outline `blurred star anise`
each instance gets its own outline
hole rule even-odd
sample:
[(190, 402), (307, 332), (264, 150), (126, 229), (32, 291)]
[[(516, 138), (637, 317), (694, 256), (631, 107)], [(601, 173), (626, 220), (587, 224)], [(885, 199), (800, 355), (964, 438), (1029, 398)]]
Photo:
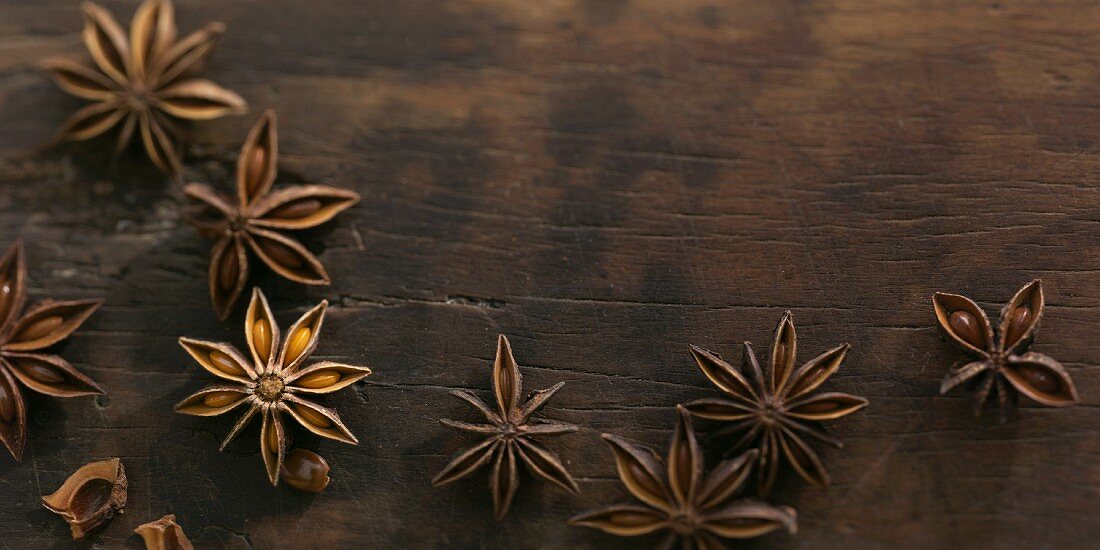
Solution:
[(1028, 351), (1043, 312), (1044, 298), (1040, 279), (1036, 279), (1022, 287), (1002, 310), (996, 339), (989, 319), (983, 310), (969, 298), (957, 294), (936, 293), (932, 299), (939, 324), (955, 344), (978, 359), (952, 369), (941, 385), (941, 393), (945, 393), (957, 386), (969, 381), (976, 382), (975, 414), (980, 415), (986, 403), (992, 401), (994, 393), (998, 397), (1002, 423), (1015, 407), (1020, 393), (1043, 405), (1055, 407), (1068, 406), (1077, 403), (1078, 397), (1073, 381), (1063, 366), (1051, 357), (1036, 352)]
[(180, 171), (178, 120), (207, 120), (247, 112), (247, 105), (239, 95), (208, 80), (195, 78), (211, 55), (218, 38), (224, 31), (223, 23), (213, 23), (178, 41), (173, 6), (170, 0), (146, 0), (136, 11), (130, 30), (129, 40), (110, 12), (92, 2), (85, 2), (83, 8), (86, 20), (82, 38), (98, 70), (64, 59), (47, 60), (44, 65), (61, 88), (74, 96), (97, 102), (78, 111), (59, 130), (56, 141), (77, 141), (93, 138), (121, 124), (116, 151), (121, 152), (130, 142), (135, 131), (139, 131), (146, 153), (156, 166), (171, 176), (177, 176)]
[(646, 505), (622, 504), (577, 516), (570, 520), (571, 524), (596, 528), (620, 536), (638, 536), (662, 530), (669, 531), (657, 548), (679, 548), (705, 550), (725, 548), (721, 538), (742, 539), (760, 536), (779, 529), (785, 529), (790, 533), (796, 532), (796, 511), (790, 508), (749, 499), (732, 499), (745, 484), (759, 452), (751, 449), (736, 458), (723, 461), (708, 475), (704, 475), (704, 459), (693, 432), (689, 414), (679, 405), (677, 421), (670, 444), (667, 463), (650, 449), (634, 445), (612, 433), (603, 435), (614, 454), (620, 479), (629, 491)]
[(63, 398), (92, 395), (103, 395), (104, 391), (92, 380), (59, 356), (41, 353), (47, 348), (65, 339), (85, 322), (102, 305), (102, 300), (63, 301), (59, 302), (46, 300), (23, 312), (26, 299), (26, 270), (21, 242), (16, 241), (0, 259), (0, 438), (14, 458), (20, 461), (26, 440), (27, 406), (16, 381), (33, 391), (54, 397)]
[(286, 453), (287, 439), (281, 416), (286, 413), (313, 434), (350, 444), (358, 444), (357, 440), (344, 425), (336, 412), (304, 398), (311, 394), (328, 394), (344, 388), (371, 374), (371, 369), (325, 361), (299, 368), (316, 347), (327, 305), (327, 300), (307, 312), (290, 328), (287, 339), (280, 344), (280, 332), (263, 293), (256, 287), (246, 317), (245, 332), (252, 359), (251, 363), (233, 345), (180, 338), (180, 344), (201, 366), (212, 374), (231, 383), (210, 386), (184, 399), (174, 408), (179, 413), (198, 416), (218, 416), (246, 404), (247, 409), (220, 446), (223, 451), (258, 412), (262, 415), (260, 447), (271, 484), (277, 484)]
[(359, 195), (355, 191), (320, 185), (301, 185), (270, 191), (276, 176), (278, 151), (275, 112), (269, 109), (252, 129), (239, 155), (236, 178), (236, 200), (218, 193), (206, 184), (190, 183), (183, 189), (186, 195), (203, 203), (186, 213), (186, 219), (204, 235), (218, 240), (213, 248), (209, 272), (209, 288), (215, 311), (222, 320), (228, 317), (246, 285), (250, 270), (247, 249), (251, 249), (266, 265), (281, 276), (296, 282), (309, 285), (328, 285), (330, 278), (319, 260), (296, 240), (275, 231), (308, 229), (324, 223), (359, 201)]
[(493, 463), (490, 483), (496, 519), (500, 520), (506, 515), (519, 482), (517, 467), (517, 455), (531, 473), (555, 484), (572, 493), (578, 492), (578, 486), (556, 455), (533, 438), (537, 436), (551, 436), (573, 432), (579, 429), (574, 425), (532, 417), (565, 383), (560, 382), (550, 388), (536, 391), (530, 399), (523, 401), (522, 378), (506, 337), (500, 334), (493, 370), (492, 382), (497, 405), (496, 410), (468, 391), (454, 390), (451, 394), (470, 403), (486, 417), (489, 423), (472, 423), (443, 419), (439, 421), (450, 427), (487, 436), (482, 442), (458, 454), (432, 481), (433, 486), (441, 486), (467, 477), (489, 462)]
[(699, 367), (709, 380), (732, 399), (714, 398), (697, 399), (684, 405), (690, 413), (701, 418), (729, 422), (715, 434), (742, 433), (742, 437), (728, 450), (731, 454), (750, 447), (760, 449), (757, 492), (762, 496), (769, 493), (775, 482), (780, 462), (784, 457), (805, 480), (818, 485), (828, 485), (829, 477), (816, 452), (803, 440), (803, 436), (810, 436), (840, 448), (840, 441), (830, 436), (819, 423), (844, 417), (865, 407), (869, 402), (864, 398), (837, 392), (813, 393), (823, 382), (839, 369), (850, 347), (846, 343), (829, 350), (796, 369), (796, 335), (791, 312), (787, 311), (778, 325), (767, 370), (763, 373), (749, 342), (745, 342), (741, 372), (712, 352), (692, 345), (691, 352)]

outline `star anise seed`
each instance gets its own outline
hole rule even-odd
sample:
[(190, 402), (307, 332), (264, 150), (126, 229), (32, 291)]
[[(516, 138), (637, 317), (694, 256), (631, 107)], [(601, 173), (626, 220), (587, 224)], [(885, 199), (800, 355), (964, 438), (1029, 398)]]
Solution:
[(816, 485), (828, 485), (829, 477), (818, 455), (802, 437), (809, 436), (840, 448), (843, 444), (826, 433), (820, 422), (837, 419), (858, 411), (869, 403), (865, 398), (837, 392), (813, 393), (817, 388), (839, 369), (850, 347), (847, 343), (830, 349), (796, 369), (796, 334), (791, 311), (786, 311), (777, 328), (767, 371), (762, 372), (750, 342), (745, 342), (741, 372), (715, 354), (696, 346), (691, 347), (692, 356), (706, 377), (732, 399), (714, 398), (698, 399), (684, 404), (688, 411), (697, 417), (729, 423), (714, 435), (741, 433), (741, 437), (727, 452), (734, 453), (746, 448), (759, 448), (758, 495), (767, 495), (773, 487), (781, 461), (785, 458), (804, 479)]
[(575, 481), (555, 454), (536, 440), (535, 436), (551, 436), (573, 432), (579, 429), (574, 425), (532, 417), (565, 383), (560, 382), (550, 388), (537, 391), (527, 400), (523, 401), (522, 378), (507, 338), (500, 334), (492, 375), (492, 383), (497, 405), (494, 409), (473, 394), (462, 390), (454, 390), (451, 394), (471, 404), (484, 415), (489, 423), (470, 423), (444, 419), (439, 421), (446, 426), (487, 436), (482, 442), (458, 454), (432, 480), (433, 486), (441, 486), (465, 478), (491, 462), (490, 489), (493, 496), (495, 516), (500, 521), (507, 513), (519, 483), (517, 462), (522, 461), (529, 472), (575, 494), (579, 490)]

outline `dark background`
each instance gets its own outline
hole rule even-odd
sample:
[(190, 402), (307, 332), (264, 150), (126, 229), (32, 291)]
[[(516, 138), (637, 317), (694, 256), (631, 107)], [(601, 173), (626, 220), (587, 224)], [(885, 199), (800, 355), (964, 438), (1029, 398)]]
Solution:
[[(750, 338), (763, 350), (785, 308), (794, 311), (802, 360), (845, 340), (854, 351), (826, 388), (867, 396), (870, 407), (831, 426), (847, 448), (821, 450), (833, 487), (808, 487), (787, 470), (772, 500), (798, 508), (799, 535), (770, 535), (748, 547), (823, 548), (1089, 547), (1100, 537), (1100, 372), (1096, 342), (1100, 329), (1100, 193), (1093, 182), (1100, 170), (1100, 5), (1081, 1), (819, 1), (623, 0), (183, 1), (176, 6), (181, 33), (220, 19), (229, 29), (206, 76), (244, 95), (253, 111), (195, 127), (185, 177), (228, 189), (238, 146), (262, 109), (273, 106), (280, 116), (280, 183), (317, 182), (355, 188), (364, 201), (324, 228), (301, 235), (333, 275), (332, 287), (303, 289), (262, 270), (258, 278), (284, 326), (324, 297), (333, 303), (316, 357), (371, 366), (375, 372), (366, 382), (327, 398), (362, 442), (358, 447), (296, 435), (331, 461), (333, 483), (316, 497), (267, 484), (254, 425), (224, 454), (216, 448), (234, 421), (174, 415), (172, 404), (211, 381), (175, 343), (182, 335), (244, 344), (241, 313), (219, 324), (208, 301), (206, 271), (210, 245), (180, 220), (181, 193), (135, 152), (111, 167), (109, 138), (39, 154), (34, 151), (81, 102), (60, 92), (34, 66), (51, 55), (83, 56), (79, 1), (1, 0), (0, 5), (0, 240), (26, 239), (32, 298), (106, 298), (106, 304), (60, 352), (107, 389), (109, 397), (61, 400), (31, 395), (28, 445), (22, 465), (0, 455), (0, 548), (141, 547), (133, 527), (173, 512), (199, 547), (629, 548), (654, 539), (621, 539), (564, 524), (575, 513), (627, 498), (599, 433), (612, 432), (665, 449), (677, 402), (715, 394), (686, 353), (690, 342), (739, 360), (736, 343)], [(1003, 427), (992, 412), (976, 420), (965, 392), (937, 397), (939, 382), (959, 354), (938, 334), (929, 298), (936, 289), (966, 293), (992, 312), (1034, 276), (1043, 278), (1048, 304), (1035, 348), (1062, 361), (1078, 384), (1082, 404), (1060, 411), (1024, 404), (1016, 419)], [(439, 426), (438, 417), (474, 420), (478, 414), (446, 392), (463, 387), (487, 397), (496, 334), (509, 334), (529, 390), (567, 382), (544, 415), (583, 427), (550, 443), (581, 483), (580, 497), (524, 476), (509, 518), (495, 523), (485, 474), (436, 490), (428, 480), (475, 437)], [(70, 543), (67, 525), (37, 503), (85, 461), (120, 455), (131, 481), (127, 513), (83, 543)], [(106, 5), (127, 24), (137, 2), (110, 1)]]

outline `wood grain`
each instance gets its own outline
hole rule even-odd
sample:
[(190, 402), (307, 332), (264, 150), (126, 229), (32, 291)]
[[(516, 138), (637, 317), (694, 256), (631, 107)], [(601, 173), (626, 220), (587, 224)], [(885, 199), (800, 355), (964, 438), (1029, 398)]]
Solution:
[[(333, 275), (333, 286), (304, 289), (262, 272), (257, 279), (284, 324), (324, 297), (334, 304), (316, 357), (371, 366), (369, 381), (327, 399), (362, 442), (357, 448), (296, 434), (333, 464), (333, 485), (317, 497), (268, 486), (252, 428), (224, 454), (216, 449), (233, 420), (181, 417), (171, 405), (209, 381), (175, 343), (181, 335), (243, 343), (241, 313), (220, 325), (208, 302), (205, 276), (210, 244), (180, 221), (181, 194), (134, 152), (112, 165), (110, 138), (39, 154), (36, 149), (80, 102), (57, 91), (35, 67), (45, 56), (81, 54), (79, 2), (2, 0), (0, 4), (0, 241), (27, 240), (32, 298), (106, 298), (106, 304), (61, 352), (108, 390), (109, 398), (61, 400), (31, 396), (30, 439), (22, 465), (0, 456), (0, 548), (141, 547), (133, 527), (171, 512), (202, 548), (632, 548), (651, 539), (620, 539), (564, 524), (575, 513), (626, 498), (600, 434), (609, 431), (664, 449), (678, 403), (714, 392), (686, 352), (693, 343), (738, 360), (737, 341), (766, 342), (785, 308), (794, 312), (803, 360), (841, 341), (854, 344), (850, 358), (826, 388), (868, 396), (868, 409), (833, 426), (847, 447), (822, 453), (834, 483), (828, 490), (807, 487), (787, 471), (773, 500), (798, 508), (800, 533), (765, 537), (751, 548), (1086, 548), (1100, 536), (1100, 349), (1100, 196), (1093, 180), (1100, 171), (1100, 5), (1081, 1), (627, 0), (179, 1), (178, 18), (183, 32), (220, 19), (229, 29), (206, 75), (248, 99), (253, 113), (196, 127), (185, 177), (227, 187), (238, 146), (263, 107), (279, 110), (281, 181), (353, 186), (365, 200), (325, 228), (302, 235)], [(937, 395), (940, 378), (960, 356), (938, 334), (929, 298), (936, 289), (968, 294), (992, 312), (1033, 276), (1043, 278), (1049, 306), (1035, 348), (1064, 362), (1077, 383), (1083, 403), (1062, 411), (1025, 405), (1010, 425), (972, 416), (968, 394)], [(486, 396), (496, 333), (509, 335), (529, 389), (567, 382), (544, 414), (583, 428), (550, 442), (581, 483), (580, 497), (524, 476), (509, 518), (495, 523), (485, 475), (437, 490), (428, 481), (470, 437), (437, 424), (437, 418), (474, 419), (475, 413), (446, 392), (462, 387)], [(69, 543), (67, 526), (37, 503), (82, 463), (120, 455), (132, 483), (127, 513), (84, 543)], [(137, 2), (112, 0), (105, 4), (126, 21)]]

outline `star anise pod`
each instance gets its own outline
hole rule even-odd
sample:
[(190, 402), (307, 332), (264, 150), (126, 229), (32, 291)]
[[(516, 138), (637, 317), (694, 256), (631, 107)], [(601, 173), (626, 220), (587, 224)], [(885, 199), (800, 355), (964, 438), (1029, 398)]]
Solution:
[(83, 324), (102, 305), (102, 300), (58, 301), (45, 300), (23, 312), (26, 301), (26, 269), (21, 241), (15, 241), (0, 260), (0, 438), (15, 459), (20, 462), (26, 439), (27, 409), (25, 401), (16, 381), (33, 391), (54, 397), (72, 397), (104, 394), (103, 390), (91, 379), (77, 370), (63, 358), (42, 352), (50, 347), (62, 341)]
[(212, 23), (178, 41), (173, 6), (170, 0), (147, 0), (136, 10), (128, 38), (109, 11), (92, 2), (84, 2), (85, 25), (83, 39), (97, 69), (66, 59), (47, 60), (44, 64), (58, 85), (69, 94), (95, 102), (74, 114), (59, 130), (56, 141), (77, 141), (93, 138), (121, 124), (116, 152), (120, 152), (130, 143), (135, 131), (139, 132), (147, 154), (156, 166), (170, 175), (177, 176), (180, 172), (178, 120), (207, 120), (247, 112), (247, 104), (239, 95), (208, 80), (194, 77), (205, 65), (225, 27), (222, 23)]
[(359, 444), (357, 440), (344, 425), (335, 411), (308, 400), (306, 396), (331, 393), (346, 387), (371, 374), (369, 368), (324, 361), (302, 368), (303, 363), (316, 347), (327, 306), (327, 300), (305, 313), (290, 329), (286, 340), (281, 343), (279, 328), (261, 290), (255, 288), (246, 316), (245, 331), (252, 362), (231, 345), (180, 337), (180, 344), (203, 368), (226, 382), (210, 386), (184, 399), (174, 408), (179, 413), (198, 416), (218, 416), (245, 405), (246, 410), (221, 445), (222, 451), (259, 412), (262, 417), (260, 448), (271, 484), (277, 484), (286, 452), (287, 438), (282, 419), (284, 412), (315, 435), (350, 444)]
[(694, 416), (730, 423), (715, 434), (741, 433), (742, 437), (728, 450), (733, 453), (745, 448), (759, 448), (758, 491), (760, 495), (768, 495), (774, 484), (780, 463), (784, 457), (805, 480), (818, 485), (828, 485), (829, 477), (818, 455), (802, 437), (809, 436), (840, 448), (842, 444), (825, 431), (820, 422), (844, 417), (865, 407), (869, 402), (864, 398), (837, 392), (813, 393), (823, 382), (839, 369), (850, 347), (847, 343), (830, 349), (796, 369), (796, 336), (792, 313), (786, 311), (777, 328), (767, 372), (762, 372), (750, 342), (745, 342), (741, 372), (712, 352), (692, 345), (691, 353), (699, 367), (709, 380), (732, 399), (714, 398), (697, 399), (684, 405)]
[(721, 538), (742, 539), (756, 537), (782, 528), (793, 534), (796, 530), (796, 511), (788, 507), (771, 505), (757, 500), (733, 498), (744, 485), (756, 460), (758, 451), (750, 450), (735, 458), (723, 461), (708, 474), (704, 476), (704, 460), (692, 428), (690, 417), (682, 406), (677, 406), (677, 421), (670, 444), (666, 463), (651, 449), (634, 445), (617, 435), (603, 434), (615, 457), (619, 477), (628, 490), (646, 505), (620, 504), (577, 516), (570, 520), (571, 524), (596, 528), (620, 536), (639, 536), (662, 530), (669, 531), (657, 547), (668, 549), (677, 547), (704, 550), (725, 548)]
[(977, 359), (952, 369), (941, 385), (942, 394), (965, 382), (976, 382), (975, 414), (980, 415), (986, 403), (991, 402), (995, 393), (999, 401), (1002, 422), (1007, 420), (1009, 414), (1016, 405), (1019, 392), (1043, 405), (1055, 407), (1069, 406), (1078, 402), (1078, 396), (1072, 379), (1061, 364), (1049, 356), (1028, 350), (1032, 342), (1043, 311), (1044, 299), (1040, 280), (1036, 279), (1022, 287), (1002, 309), (996, 339), (989, 319), (983, 310), (969, 298), (957, 294), (936, 293), (932, 300), (939, 324), (955, 344)]
[(269, 192), (276, 177), (278, 153), (275, 112), (269, 109), (253, 127), (239, 155), (236, 178), (236, 200), (217, 193), (207, 185), (195, 183), (188, 184), (184, 191), (186, 195), (203, 203), (186, 214), (186, 219), (204, 235), (215, 239), (209, 271), (209, 288), (214, 308), (222, 320), (228, 317), (247, 282), (250, 270), (247, 249), (251, 249), (265, 264), (282, 277), (306, 285), (327, 285), (331, 280), (319, 260), (296, 240), (275, 231), (308, 229), (324, 223), (359, 201), (359, 195), (355, 191), (320, 185), (298, 185)]
[(532, 417), (565, 383), (561, 382), (547, 389), (536, 391), (528, 400), (523, 401), (522, 378), (506, 337), (500, 334), (492, 375), (492, 383), (497, 405), (495, 409), (471, 393), (463, 390), (453, 390), (451, 394), (471, 404), (484, 415), (489, 423), (472, 423), (443, 419), (439, 421), (445, 425), (461, 430), (487, 436), (482, 442), (458, 454), (432, 480), (433, 486), (441, 486), (467, 477), (491, 461), (492, 469), (489, 481), (494, 503), (495, 516), (498, 521), (506, 515), (518, 485), (517, 458), (524, 463), (528, 471), (572, 493), (578, 492), (578, 486), (556, 455), (533, 438), (537, 436), (553, 436), (577, 431), (576, 425)]

